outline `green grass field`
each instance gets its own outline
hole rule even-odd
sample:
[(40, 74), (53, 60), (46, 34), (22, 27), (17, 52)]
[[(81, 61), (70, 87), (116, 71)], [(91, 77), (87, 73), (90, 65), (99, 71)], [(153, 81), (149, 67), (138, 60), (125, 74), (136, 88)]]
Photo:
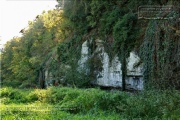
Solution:
[(0, 88), (1, 99), (1, 108), (0, 106), (2, 120), (129, 120), (133, 119), (138, 120), (162, 120), (160, 119), (169, 120), (180, 120), (180, 92), (175, 90), (171, 91), (146, 91), (135, 94), (125, 92), (117, 91), (103, 91), (99, 89), (91, 88), (93, 89), (80, 89), (76, 88), (56, 87), (52, 87), (45, 90), (37, 89), (16, 89), (8, 87)]

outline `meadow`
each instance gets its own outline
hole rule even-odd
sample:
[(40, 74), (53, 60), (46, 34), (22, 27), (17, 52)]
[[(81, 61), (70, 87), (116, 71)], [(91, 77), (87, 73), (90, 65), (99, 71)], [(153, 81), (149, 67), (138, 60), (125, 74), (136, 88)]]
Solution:
[(1, 106), (0, 104), (1, 118), (3, 120), (133, 120), (168, 120), (180, 120), (180, 91), (174, 90), (167, 90), (159, 91), (161, 90), (147, 91), (143, 91), (134, 93), (118, 91), (118, 90), (105, 91), (98, 88), (81, 89), (77, 88), (59, 87), (51, 87), (47, 89), (19, 89), (8, 87), (4, 87), (0, 89), (0, 94)]

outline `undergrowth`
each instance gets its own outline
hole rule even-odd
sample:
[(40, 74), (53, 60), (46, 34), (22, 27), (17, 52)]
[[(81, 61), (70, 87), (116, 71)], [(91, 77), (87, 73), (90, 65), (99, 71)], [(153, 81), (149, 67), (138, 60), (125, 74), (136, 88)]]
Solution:
[(180, 92), (175, 90), (169, 91), (145, 91), (134, 94), (126, 92), (116, 91), (109, 91), (109, 92), (98, 89), (93, 88), (89, 89), (84, 89), (61, 87), (52, 87), (45, 90), (39, 89), (15, 89), (10, 87), (0, 88), (1, 102), (1, 115), (2, 119), (6, 120), (17, 119), (42, 119), (46, 120), (57, 119), (62, 119), (66, 120), (73, 119), (90, 119), (88, 120), (97, 119), (105, 120), (114, 119), (154, 119), (169, 119), (176, 120), (180, 119)]

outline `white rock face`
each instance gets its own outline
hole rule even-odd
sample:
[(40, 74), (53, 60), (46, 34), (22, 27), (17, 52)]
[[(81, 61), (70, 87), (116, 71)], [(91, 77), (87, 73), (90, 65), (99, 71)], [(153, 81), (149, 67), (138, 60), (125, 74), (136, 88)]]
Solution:
[(134, 65), (140, 61), (140, 59), (133, 51), (132, 53), (131, 51), (130, 56), (127, 61), (128, 62), (127, 67), (127, 75), (132, 75), (141, 76), (143, 74), (142, 71), (142, 66), (140, 67), (134, 67)]
[[(111, 62), (110, 62), (108, 54), (104, 51), (104, 48), (101, 40), (96, 40), (97, 47), (95, 51), (99, 56), (101, 60), (102, 64), (102, 71), (99, 71), (96, 77), (96, 83), (101, 86), (117, 87), (121, 87), (122, 85), (122, 77), (121, 64), (116, 55)], [(127, 72), (126, 87), (130, 89), (143, 90), (142, 69), (142, 67), (141, 66), (136, 68), (134, 68), (135, 63), (139, 62), (140, 58), (133, 52), (132, 53), (131, 51), (130, 56), (127, 60), (128, 64), (127, 65)], [(86, 62), (89, 58), (88, 54), (88, 50), (87, 41), (85, 41), (82, 46), (81, 57), (79, 64), (80, 68), (85, 68), (86, 66)], [(86, 69), (88, 69), (87, 67)]]
[(102, 86), (111, 86), (115, 87), (122, 86), (122, 82), (121, 79), (122, 77), (121, 66), (120, 62), (119, 62), (117, 57), (115, 57), (112, 61), (112, 63), (109, 62), (109, 55), (108, 57), (107, 53), (104, 52), (103, 54), (104, 54), (103, 58), (102, 62), (103, 60), (103, 70), (98, 74), (101, 74), (102, 77), (101, 78), (97, 78), (97, 83)]
[(140, 59), (133, 51), (132, 53), (131, 51), (130, 56), (127, 61), (128, 62), (127, 67), (127, 76), (128, 76), (126, 80), (127, 87), (139, 90), (143, 90), (143, 80), (142, 78), (143, 74), (142, 65), (138, 67), (134, 67), (134, 65), (140, 61)]
[(82, 44), (81, 55), (81, 59), (79, 61), (78, 66), (79, 64), (79, 69), (77, 70), (81, 71), (79, 70), (89, 69), (86, 67), (86, 63), (89, 58), (88, 54), (88, 50), (87, 41), (86, 41)]

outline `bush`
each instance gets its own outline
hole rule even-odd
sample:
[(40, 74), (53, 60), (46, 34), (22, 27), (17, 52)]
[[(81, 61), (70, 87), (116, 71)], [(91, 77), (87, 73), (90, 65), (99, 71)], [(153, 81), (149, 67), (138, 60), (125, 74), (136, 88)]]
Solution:
[(180, 118), (180, 109), (177, 108), (180, 108), (180, 103), (178, 99), (180, 99), (180, 96), (179, 91), (144, 91), (144, 92), (136, 96), (131, 96), (127, 99), (127, 103), (129, 107), (129, 108), (124, 111), (124, 115), (126, 115), (126, 117), (131, 116), (131, 118), (149, 118), (154, 119), (159, 118), (168, 119), (172, 119), (176, 118), (176, 119)]
[(2, 97), (9, 97), (11, 94), (13, 90), (12, 87), (4, 87), (6, 88), (2, 88), (0, 91), (1, 98)]
[(6, 97), (2, 97), (4, 98), (0, 98), (0, 103), (3, 104), (9, 104), (10, 103), (10, 99)]
[(2, 97), (3, 97), (7, 99), (8, 99), (9, 103), (23, 103), (27, 102), (25, 89), (24, 91), (18, 90), (20, 89), (15, 89), (11, 87), (4, 87), (6, 88), (2, 88), (0, 91), (1, 98)]
[(49, 98), (50, 100), (53, 95), (49, 93), (51, 92), (48, 90), (34, 89), (36, 90), (31, 91), (28, 95), (27, 97), (29, 101), (29, 102), (33, 102), (38, 101), (44, 103), (50, 102)]
[(175, 90), (171, 91), (144, 91), (137, 94), (132, 94), (125, 92), (111, 92), (103, 91), (99, 89), (82, 89), (72, 88), (62, 87), (64, 88), (56, 87), (51, 87), (46, 90), (36, 89), (37, 90), (29, 89), (22, 89), (4, 88), (0, 89), (1, 97), (1, 104), (20, 103), (30, 103), (35, 102), (54, 106), (59, 108), (65, 112), (76, 113), (84, 115), (91, 114), (89, 115), (101, 114), (102, 112), (113, 113), (119, 114), (122, 118), (131, 119), (137, 118), (138, 119), (175, 119), (175, 120), (180, 118), (180, 92)]

